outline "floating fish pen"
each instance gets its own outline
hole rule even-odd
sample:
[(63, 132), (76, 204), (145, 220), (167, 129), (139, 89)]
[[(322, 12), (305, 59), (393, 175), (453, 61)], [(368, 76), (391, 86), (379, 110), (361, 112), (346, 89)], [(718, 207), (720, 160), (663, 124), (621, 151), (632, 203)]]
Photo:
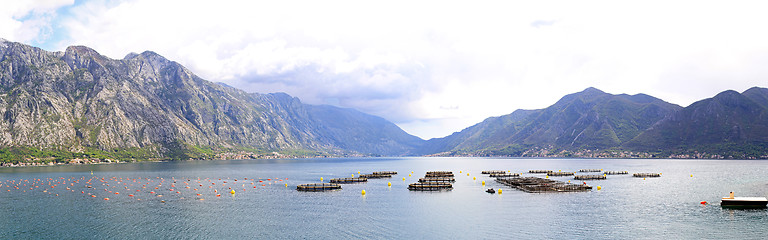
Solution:
[(397, 171), (377, 171), (379, 172), (374, 172), (371, 174), (376, 175), (396, 175), (398, 174)]
[(548, 170), (529, 170), (528, 172), (530, 173), (539, 174), (552, 172), (554, 171)]
[(570, 176), (574, 175), (574, 172), (549, 172), (548, 171), (547, 176)]
[(526, 192), (533, 193), (558, 192), (581, 192), (590, 191), (593, 187), (586, 185), (572, 184), (554, 180), (535, 177), (526, 177), (522, 178), (515, 178), (497, 179), (496, 181), (505, 185), (513, 187)]
[(425, 177), (454, 177), (454, 176), (453, 172), (449, 171), (429, 171), (431, 172), (426, 172)]
[(422, 178), (419, 178), (418, 182), (424, 183), (425, 182), (455, 182), (455, 178), (451, 177), (426, 177)]
[(640, 177), (644, 178), (649, 177), (661, 177), (661, 173), (634, 173), (633, 176), (636, 177)]
[(409, 185), (408, 189), (414, 191), (437, 191), (448, 190), (452, 190), (452, 185), (451, 183), (431, 182), (418, 182), (420, 183), (415, 183), (409, 184)]
[(574, 179), (579, 180), (603, 180), (607, 179), (606, 175), (576, 175), (575, 174)]
[(520, 174), (518, 173), (493, 173), (489, 175), (489, 177), (496, 178), (501, 178), (516, 177), (520, 177)]
[(503, 170), (485, 170), (487, 171), (483, 171), (480, 173), (485, 174), (503, 174), (507, 172)]
[(375, 179), (382, 178), (391, 178), (392, 176), (393, 175), (385, 174), (362, 174), (358, 176), (361, 178)]
[(628, 174), (628, 171), (605, 171), (604, 174), (609, 175), (624, 175)]
[(338, 183), (342, 184), (347, 183), (356, 183), (367, 182), (368, 179), (366, 178), (361, 177), (359, 178), (336, 178), (330, 179), (329, 183)]
[(310, 183), (308, 184), (302, 184), (297, 186), (297, 190), (300, 191), (325, 191), (338, 190), (342, 189), (340, 184), (330, 183)]
[(580, 169), (579, 172), (602, 172), (602, 169)]

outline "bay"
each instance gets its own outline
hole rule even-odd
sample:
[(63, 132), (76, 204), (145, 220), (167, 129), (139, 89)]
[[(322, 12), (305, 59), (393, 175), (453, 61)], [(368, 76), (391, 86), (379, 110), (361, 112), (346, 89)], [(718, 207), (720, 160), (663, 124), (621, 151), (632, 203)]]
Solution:
[[(0, 168), (0, 239), (294, 239), (299, 238), (322, 239), (354, 238), (375, 239), (595, 238), (600, 239), (647, 239), (651, 238), (706, 239), (723, 238), (762, 239), (768, 232), (764, 227), (768, 217), (766, 209), (741, 210), (720, 208), (719, 199), (733, 190), (737, 196), (768, 196), (768, 162), (743, 160), (572, 159), (487, 158), (343, 158), (339, 159), (304, 159), (156, 162), (123, 164), (11, 168)], [(584, 181), (590, 186), (601, 186), (601, 190), (573, 193), (527, 193), (496, 183), (481, 170), (507, 170), (527, 176), (544, 176), (526, 172), (534, 169), (577, 171), (581, 169), (662, 173), (660, 178), (636, 178), (629, 175), (609, 175), (607, 180)], [(396, 171), (400, 173), (388, 179), (369, 179), (368, 183), (344, 184), (342, 190), (329, 192), (298, 192), (295, 185), (334, 178), (356, 176), (375, 171)], [(432, 170), (453, 171), (456, 176), (453, 191), (427, 192), (408, 191), (407, 186)], [(485, 188), (503, 189), (503, 194), (486, 194)], [(574, 181), (571, 177), (551, 177), (555, 180)]]

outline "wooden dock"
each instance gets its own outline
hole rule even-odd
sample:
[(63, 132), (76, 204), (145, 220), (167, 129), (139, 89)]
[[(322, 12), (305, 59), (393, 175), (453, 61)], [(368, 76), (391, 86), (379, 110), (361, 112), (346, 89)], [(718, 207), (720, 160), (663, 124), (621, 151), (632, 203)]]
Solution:
[(605, 171), (604, 174), (609, 175), (624, 175), (628, 174), (628, 171)]
[(375, 179), (384, 178), (390, 178), (393, 176), (389, 174), (377, 174), (373, 173), (375, 174), (362, 174), (358, 176), (361, 178)]
[(603, 180), (607, 179), (607, 176), (605, 175), (575, 175), (574, 178), (576, 180)]
[(574, 175), (574, 172), (549, 172), (548, 171), (547, 176), (570, 176)]
[(302, 184), (297, 186), (297, 190), (300, 191), (325, 191), (338, 190), (342, 189), (340, 184), (330, 183), (310, 183), (308, 184)]
[(515, 178), (497, 179), (496, 181), (505, 185), (513, 187), (526, 192), (533, 193), (560, 192), (581, 192), (590, 191), (593, 187), (586, 185), (572, 184), (554, 180), (535, 177), (525, 177), (521, 178)]
[(454, 175), (452, 171), (428, 171), (430, 172), (426, 172), (425, 177), (454, 177)]
[(449, 182), (455, 181), (454, 177), (453, 172), (449, 171), (430, 171), (426, 173), (424, 178), (420, 178), (418, 182), (410, 184), (409, 185), (408, 189), (412, 191), (433, 191), (452, 190), (452, 184)]
[(487, 171), (483, 171), (480, 173), (485, 174), (503, 174), (507, 172), (503, 170), (485, 170)]
[(600, 169), (580, 169), (579, 172), (602, 172), (602, 170)]
[(661, 177), (661, 174), (659, 173), (634, 173), (633, 176), (634, 177), (650, 178), (657, 177)]
[(501, 178), (516, 177), (520, 177), (520, 174), (518, 173), (493, 173), (489, 175), (489, 177), (496, 178)]
[(409, 185), (408, 189), (414, 191), (435, 191), (452, 190), (452, 185), (451, 183), (429, 182), (418, 182), (420, 183), (415, 183), (409, 184)]
[(366, 178), (361, 177), (359, 178), (334, 178), (329, 180), (330, 183), (337, 183), (341, 184), (350, 183), (357, 183), (366, 182), (369, 180)]
[(419, 178), (418, 182), (455, 182), (455, 178), (453, 177), (426, 177), (422, 178)]

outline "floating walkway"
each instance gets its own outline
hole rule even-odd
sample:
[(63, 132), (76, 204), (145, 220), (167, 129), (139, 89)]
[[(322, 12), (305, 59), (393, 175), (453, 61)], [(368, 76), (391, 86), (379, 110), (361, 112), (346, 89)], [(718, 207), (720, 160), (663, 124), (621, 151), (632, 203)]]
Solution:
[(485, 174), (503, 174), (507, 172), (503, 170), (485, 170), (487, 171), (483, 171), (480, 173)]
[(576, 180), (603, 180), (607, 179), (607, 176), (605, 175), (575, 175), (574, 178)]
[(362, 174), (358, 176), (361, 178), (375, 179), (384, 178), (391, 178), (392, 176), (393, 175), (377, 174)]
[(418, 182), (420, 183), (415, 183), (409, 184), (408, 190), (418, 191), (435, 191), (452, 190), (452, 184), (448, 183), (434, 182)]
[(496, 178), (503, 178), (516, 177), (520, 177), (520, 174), (518, 173), (493, 173), (489, 175), (489, 177)]
[(548, 171), (547, 176), (570, 176), (574, 175), (574, 172), (549, 172)]
[(635, 173), (634, 172), (633, 177), (640, 177), (644, 178), (649, 177), (661, 177), (661, 173)]
[(297, 190), (300, 191), (325, 191), (338, 190), (342, 189), (340, 184), (330, 183), (310, 183), (308, 184), (302, 184), (297, 186)]
[(605, 171), (604, 174), (609, 175), (624, 175), (628, 174), (628, 171)]
[(454, 175), (452, 171), (429, 171), (431, 172), (426, 172), (425, 177), (454, 177)]
[(330, 179), (329, 183), (338, 183), (342, 184), (347, 183), (357, 183), (366, 182), (369, 180), (366, 178), (361, 177), (359, 178), (336, 178)]
[(539, 174), (552, 172), (554, 171), (548, 170), (529, 170), (528, 172), (530, 173)]
[(572, 184), (554, 180), (535, 177), (526, 177), (522, 178), (516, 178), (496, 179), (496, 181), (505, 185), (513, 187), (526, 192), (533, 193), (558, 192), (581, 192), (590, 191), (593, 187), (586, 185)]
[(420, 178), (419, 182), (410, 184), (409, 185), (408, 189), (414, 191), (433, 191), (452, 190), (452, 186), (451, 182), (455, 181), (454, 177), (453, 172), (449, 171), (431, 171), (426, 173), (424, 178)]
[(377, 171), (379, 172), (374, 172), (371, 174), (376, 175), (396, 175), (398, 174), (397, 171)]
[(602, 172), (602, 169), (580, 169), (579, 172)]
[(455, 182), (455, 178), (453, 177), (426, 177), (422, 178), (419, 178), (418, 182)]

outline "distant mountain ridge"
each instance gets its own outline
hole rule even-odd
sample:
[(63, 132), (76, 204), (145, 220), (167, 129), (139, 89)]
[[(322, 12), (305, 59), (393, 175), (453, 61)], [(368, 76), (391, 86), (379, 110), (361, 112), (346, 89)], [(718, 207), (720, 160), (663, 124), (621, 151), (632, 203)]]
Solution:
[[(428, 140), (422, 149), (422, 154), (448, 156), (474, 155), (479, 156), (521, 156), (598, 157), (611, 156), (626, 157), (625, 151), (643, 152), (634, 156), (647, 157), (665, 157), (670, 156), (695, 157), (768, 158), (768, 89), (755, 87), (743, 92), (725, 91), (710, 99), (702, 100), (684, 108), (644, 94), (630, 95), (623, 94), (617, 95), (608, 94), (594, 88), (588, 88), (581, 92), (567, 95), (548, 108), (535, 110), (518, 110), (508, 115), (489, 118), (480, 123), (446, 137)], [(621, 154), (604, 154), (599, 151), (604, 151)]]
[(16, 42), (0, 41), (0, 109), (3, 117), (0, 121), (0, 149), (29, 148), (57, 153), (91, 153), (104, 157), (151, 157), (179, 159), (194, 158), (207, 158), (222, 150), (245, 150), (253, 152), (297, 152), (301, 155), (402, 155), (411, 153), (423, 142), (420, 138), (407, 134), (391, 122), (350, 109), (302, 104), (297, 98), (282, 94), (267, 94), (249, 93), (224, 85), (203, 80), (179, 64), (150, 51), (129, 54), (123, 59), (117, 60), (108, 58), (87, 47), (73, 46), (62, 52), (49, 52)]
[(742, 93), (730, 90), (722, 92), (711, 98), (698, 101), (660, 121), (636, 138), (626, 144), (626, 148), (646, 151), (650, 150), (663, 151), (671, 148), (703, 152), (729, 152), (737, 155), (741, 152), (759, 152), (768, 150), (768, 89), (754, 87)]

